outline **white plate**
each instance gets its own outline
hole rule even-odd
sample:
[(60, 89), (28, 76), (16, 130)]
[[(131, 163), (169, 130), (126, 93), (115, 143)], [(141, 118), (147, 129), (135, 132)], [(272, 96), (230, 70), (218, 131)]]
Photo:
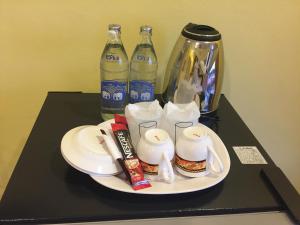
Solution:
[[(219, 183), (226, 177), (229, 172), (230, 168), (230, 158), (227, 150), (224, 144), (217, 134), (209, 128), (202, 124), (198, 124), (201, 126), (207, 131), (208, 135), (212, 138), (215, 149), (217, 153), (222, 161), (224, 166), (224, 170), (220, 174), (216, 175), (209, 174), (205, 176), (197, 178), (191, 178), (183, 176), (177, 173), (174, 168), (175, 175), (176, 173), (175, 181), (171, 184), (166, 183), (161, 181), (151, 181), (152, 187), (136, 191), (133, 190), (127, 180), (125, 179), (124, 174), (116, 175), (118, 176), (103, 177), (99, 177), (91, 175), (94, 180), (100, 184), (107, 187), (118, 191), (139, 194), (174, 194), (192, 192), (202, 190), (213, 186)], [(109, 123), (113, 121), (107, 121), (104, 123)]]
[(97, 135), (100, 131), (98, 126), (91, 126), (82, 126), (74, 128), (67, 132), (62, 139), (61, 144), (61, 152), (63, 157), (71, 166), (80, 171), (85, 173), (95, 175), (97, 176), (102, 175), (100, 176), (114, 175), (120, 173), (122, 170), (119, 165), (115, 162), (110, 154), (106, 148), (106, 144), (100, 144), (100, 142)]

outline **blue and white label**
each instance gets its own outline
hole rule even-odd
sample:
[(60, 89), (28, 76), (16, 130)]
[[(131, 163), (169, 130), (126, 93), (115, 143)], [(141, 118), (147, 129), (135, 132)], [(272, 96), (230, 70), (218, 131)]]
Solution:
[(154, 86), (151, 82), (138, 80), (134, 80), (130, 82), (129, 95), (130, 93), (130, 103), (142, 102), (149, 101), (153, 101), (154, 99)]
[(152, 59), (148, 56), (140, 55), (136, 55), (136, 60), (139, 61), (147, 62), (149, 61), (152, 62), (150, 60)]
[(106, 54), (105, 57), (107, 61), (111, 61), (118, 62), (120, 59), (121, 58), (117, 55), (110, 54)]
[(101, 94), (102, 106), (101, 104), (102, 109), (121, 109), (125, 106), (126, 100), (126, 96), (127, 84), (126, 82), (112, 81), (102, 81), (101, 84)]

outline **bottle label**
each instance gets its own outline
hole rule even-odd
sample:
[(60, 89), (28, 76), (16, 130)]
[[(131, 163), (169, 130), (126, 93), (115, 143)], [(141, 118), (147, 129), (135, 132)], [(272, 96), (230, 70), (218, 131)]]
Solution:
[(106, 54), (105, 57), (106, 61), (119, 62), (120, 58), (118, 55), (110, 54)]
[(126, 94), (127, 84), (126, 82), (112, 81), (102, 81), (101, 84), (101, 107), (102, 111), (121, 111), (124, 109), (126, 102)]
[(129, 89), (130, 97), (130, 102), (132, 103), (149, 101), (153, 101), (154, 99), (154, 86), (151, 82), (138, 80), (134, 80), (130, 82), (130, 91)]
[(136, 60), (139, 61), (147, 62), (151, 60), (152, 59), (148, 56), (140, 55), (136, 55)]

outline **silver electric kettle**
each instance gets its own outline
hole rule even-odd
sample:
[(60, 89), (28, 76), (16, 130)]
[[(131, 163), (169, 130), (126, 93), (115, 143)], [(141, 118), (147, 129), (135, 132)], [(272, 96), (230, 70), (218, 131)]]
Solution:
[(200, 25), (189, 23), (183, 29), (179, 38), (174, 47), (169, 60), (164, 80), (163, 93), (163, 98), (164, 102), (171, 101), (175, 103), (188, 103), (194, 100), (199, 105), (201, 113), (209, 113), (214, 111), (217, 109), (220, 96), (223, 77), (223, 50), (221, 38), (221, 34), (217, 30), (212, 27), (204, 25)]

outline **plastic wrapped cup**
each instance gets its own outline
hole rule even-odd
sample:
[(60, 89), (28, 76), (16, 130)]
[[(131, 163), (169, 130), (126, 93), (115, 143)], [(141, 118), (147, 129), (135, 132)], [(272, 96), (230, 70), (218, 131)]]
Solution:
[(164, 106), (162, 118), (160, 123), (159, 128), (166, 130), (169, 134), (175, 145), (178, 138), (182, 133), (185, 128), (193, 126), (198, 124), (198, 121), (200, 116), (200, 112), (199, 108), (195, 102), (193, 100), (193, 102), (186, 104), (175, 104), (171, 102), (169, 102)]
[(151, 102), (141, 102), (133, 104), (128, 104), (125, 109), (125, 114), (127, 121), (130, 133), (133, 146), (136, 148), (138, 143), (140, 139), (144, 134), (147, 130), (159, 127), (160, 122), (163, 110), (159, 104), (160, 103), (156, 100), (155, 100)]

